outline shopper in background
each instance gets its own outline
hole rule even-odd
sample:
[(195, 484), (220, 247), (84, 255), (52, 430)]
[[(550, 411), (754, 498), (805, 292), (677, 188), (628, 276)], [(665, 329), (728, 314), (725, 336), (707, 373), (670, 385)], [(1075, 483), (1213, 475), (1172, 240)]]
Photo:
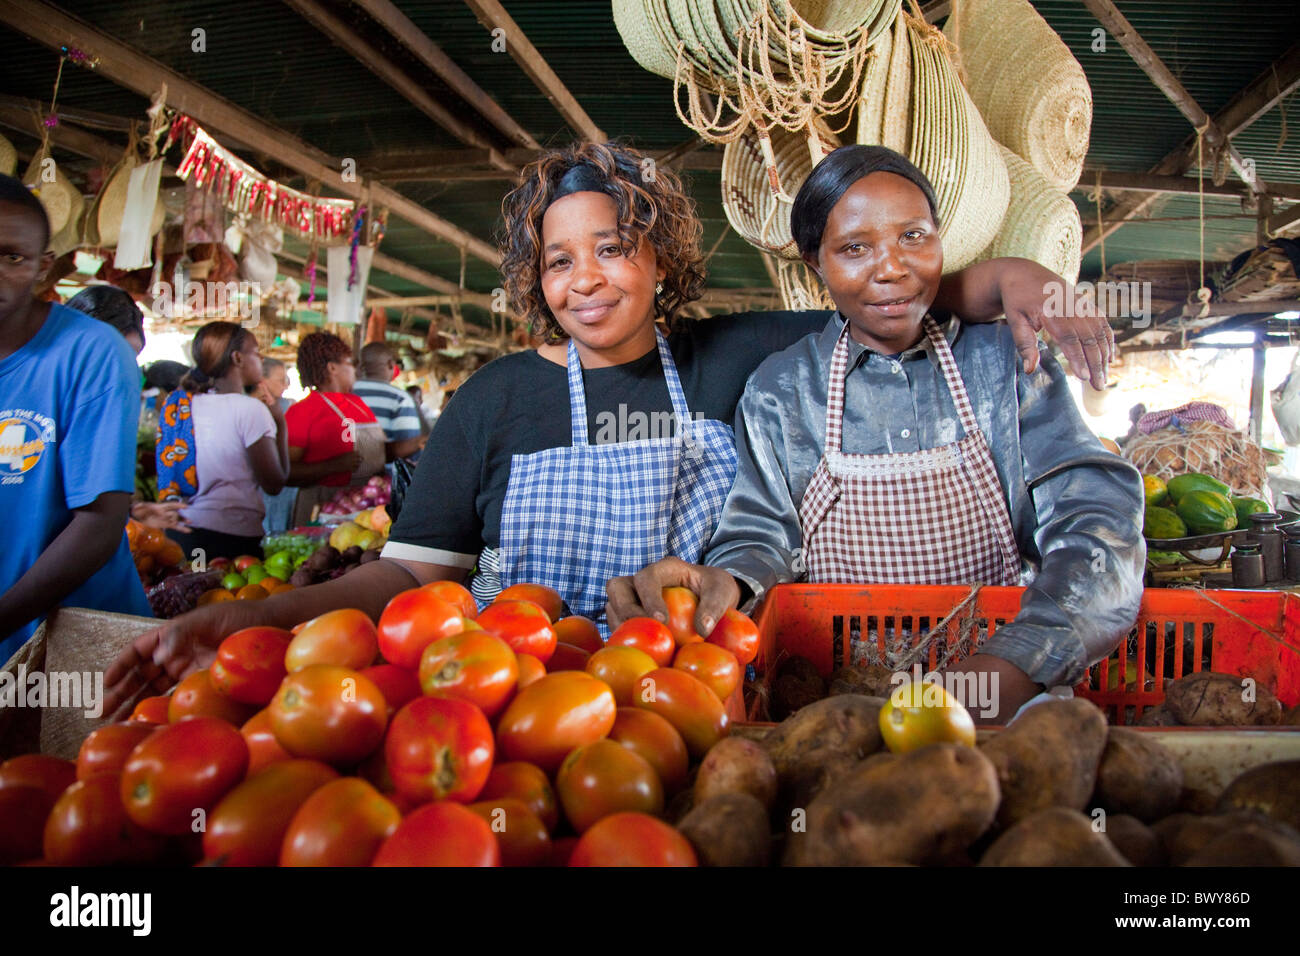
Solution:
[(412, 384), (407, 386), (406, 391), (414, 403), (420, 423), (421, 436), (426, 438), (431, 430), (430, 415), (425, 411), (423, 392), (419, 385)]
[[(263, 522), (263, 533), (270, 534), (284, 531), (289, 529), (298, 490), (287, 483), (277, 494), (271, 494), (264, 490), (262, 494), (265, 511)], [(281, 412), (287, 414), (289, 408), (293, 405), (293, 401), (283, 396), (289, 384), (288, 371), (284, 362), (273, 358), (265, 358), (263, 362), (263, 381), (270, 395), (276, 402)]]
[(67, 306), (108, 324), (118, 330), (137, 355), (143, 350), (145, 342), (143, 314), (136, 303), (126, 291), (111, 285), (94, 285), (83, 290), (67, 301)]
[(292, 406), (286, 416), (289, 428), (290, 484), (299, 489), (292, 522), (293, 526), (310, 522), (314, 508), (351, 482), (361, 482), (385, 469), (385, 436), (372, 411), (362, 399), (352, 393), (356, 378), (356, 368), (351, 349), (339, 336), (320, 331), (304, 337), (299, 346), (297, 366), (301, 383), (312, 390), (310, 395)]
[(0, 420), (0, 510), (7, 518), (4, 548), (0, 548), (0, 664), (9, 659), (33, 634), (38, 624), (60, 604), (152, 617), (123, 532), (134, 487), (139, 377), (130, 348), (115, 330), (63, 305), (36, 301), (32, 291), (53, 266), (48, 218), (39, 200), (17, 179), (0, 175), (0, 408), (8, 409)]
[(423, 442), (417, 405), (404, 390), (391, 384), (401, 369), (393, 351), (385, 342), (371, 342), (361, 349), (361, 374), (352, 391), (365, 402), (384, 431), (386, 442), (386, 461), (391, 462), (399, 458), (407, 458), (418, 452)]
[(289, 472), (288, 435), (283, 413), (262, 379), (262, 362), (253, 333), (237, 324), (218, 320), (201, 327), (195, 336), (191, 352), (196, 365), (167, 399), (160, 416), (157, 458), (159, 498), (187, 501), (182, 514), (192, 530), (187, 533), (171, 530), (168, 535), (180, 544), (188, 558), (199, 548), (206, 559), (256, 553), (261, 541), (264, 509), (261, 492), (277, 493), (284, 485)]

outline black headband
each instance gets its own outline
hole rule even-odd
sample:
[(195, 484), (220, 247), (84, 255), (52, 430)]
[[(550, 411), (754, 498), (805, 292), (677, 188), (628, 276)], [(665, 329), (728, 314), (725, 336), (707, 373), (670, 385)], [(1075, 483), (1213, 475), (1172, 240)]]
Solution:
[(570, 168), (560, 179), (551, 198), (551, 203), (577, 192), (594, 192), (608, 194), (607, 182), (598, 170), (586, 163), (581, 163)]

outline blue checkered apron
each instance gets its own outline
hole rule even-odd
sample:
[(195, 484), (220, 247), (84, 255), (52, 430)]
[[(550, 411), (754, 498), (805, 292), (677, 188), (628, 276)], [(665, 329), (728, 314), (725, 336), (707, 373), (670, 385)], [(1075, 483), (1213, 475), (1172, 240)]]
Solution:
[(658, 349), (677, 427), (674, 436), (598, 445), (589, 444), (584, 384), (576, 346), (570, 340), (567, 362), (571, 412), (571, 445), (513, 457), (503, 509), (498, 557), (500, 588), (525, 582), (549, 585), (562, 594), (572, 613), (592, 618), (607, 637), (604, 613), (608, 578), (630, 574), (669, 554), (697, 563), (718, 521), (736, 472), (737, 460), (733, 429), (723, 421), (692, 421), (667, 339), (656, 329)]

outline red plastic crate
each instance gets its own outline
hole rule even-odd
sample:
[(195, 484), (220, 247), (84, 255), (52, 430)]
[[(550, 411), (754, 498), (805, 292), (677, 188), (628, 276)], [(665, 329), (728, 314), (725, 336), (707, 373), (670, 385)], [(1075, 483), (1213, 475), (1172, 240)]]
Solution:
[[(1113, 660), (1099, 661), (1074, 691), (1101, 706), (1112, 723), (1134, 723), (1146, 708), (1162, 703), (1165, 683), (1205, 669), (1253, 678), (1290, 708), (1300, 702), (1300, 597), (1284, 591), (1147, 589), (1144, 593), (1136, 625), (1118, 648), (1118, 667), (1127, 680), (1108, 691)], [(760, 649), (755, 665), (761, 675), (781, 657), (799, 655), (810, 659), (824, 677), (851, 661), (854, 635), (875, 635), (879, 643), (900, 629), (928, 629), (939, 622), (972, 593), (967, 586), (813, 584), (778, 585), (768, 594), (758, 618)], [(953, 625), (970, 615), (991, 633), (1018, 614), (1023, 587), (981, 587), (969, 607), (962, 609)], [(936, 667), (933, 648), (925, 669)]]

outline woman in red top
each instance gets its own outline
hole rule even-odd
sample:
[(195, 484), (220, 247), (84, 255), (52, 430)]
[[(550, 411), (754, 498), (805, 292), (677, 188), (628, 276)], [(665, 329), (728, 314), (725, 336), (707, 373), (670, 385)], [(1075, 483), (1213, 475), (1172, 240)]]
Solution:
[(313, 508), (352, 480), (363, 480), (384, 470), (384, 433), (367, 404), (351, 392), (357, 375), (351, 348), (338, 336), (322, 332), (307, 335), (299, 345), (297, 368), (303, 385), (313, 390), (307, 398), (293, 405), (285, 415), (288, 431), (290, 470), (288, 484), (300, 488), (293, 520), (295, 526), (311, 520)]

